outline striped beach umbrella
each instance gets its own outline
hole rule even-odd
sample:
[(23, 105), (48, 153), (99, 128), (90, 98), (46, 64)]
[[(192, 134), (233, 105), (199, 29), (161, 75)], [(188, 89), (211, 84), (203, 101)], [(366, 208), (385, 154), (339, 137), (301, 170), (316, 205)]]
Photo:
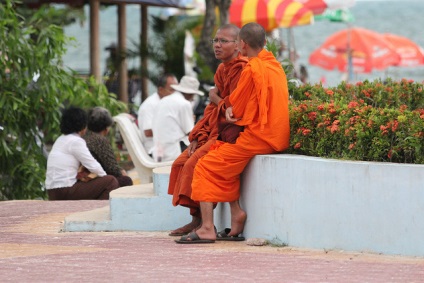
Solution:
[(250, 22), (255, 22), (263, 26), (266, 31), (271, 31), (276, 28), (287, 28), (302, 25), (308, 25), (313, 23), (313, 15), (312, 11), (306, 8), (302, 3), (292, 0), (233, 0), (229, 10), (230, 17), (229, 18), (230, 23), (234, 24), (240, 27)]

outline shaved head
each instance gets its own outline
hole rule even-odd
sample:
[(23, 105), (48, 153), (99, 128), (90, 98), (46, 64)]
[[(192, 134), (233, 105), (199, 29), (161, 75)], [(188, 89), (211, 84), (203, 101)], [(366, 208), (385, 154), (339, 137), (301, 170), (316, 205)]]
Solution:
[(221, 26), (220, 26), (218, 30), (216, 31), (228, 31), (231, 36), (232, 36), (234, 40), (236, 40), (240, 31), (240, 29), (236, 26), (232, 24), (226, 24)]
[(256, 23), (248, 23), (242, 27), (239, 33), (239, 38), (249, 45), (252, 49), (259, 49), (263, 48), (266, 43), (266, 34), (264, 28), (260, 25)]

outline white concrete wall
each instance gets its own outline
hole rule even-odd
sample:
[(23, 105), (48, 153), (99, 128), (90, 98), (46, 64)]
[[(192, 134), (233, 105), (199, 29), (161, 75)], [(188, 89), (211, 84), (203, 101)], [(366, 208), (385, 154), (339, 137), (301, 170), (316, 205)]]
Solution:
[[(424, 256), (424, 165), (415, 165), (388, 163), (343, 161), (293, 155), (280, 154), (255, 156), (242, 175), (241, 204), (248, 214), (244, 235), (248, 238), (264, 238), (274, 243), (306, 248), (335, 249), (418, 256)], [(215, 212), (215, 221), (219, 229), (229, 225), (229, 213), (228, 206), (219, 205)]]

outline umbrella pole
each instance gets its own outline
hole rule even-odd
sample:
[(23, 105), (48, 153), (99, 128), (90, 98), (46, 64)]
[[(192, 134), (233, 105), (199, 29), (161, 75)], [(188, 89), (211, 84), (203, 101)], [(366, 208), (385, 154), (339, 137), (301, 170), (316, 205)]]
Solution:
[(347, 43), (348, 47), (347, 45), (348, 64), (348, 82), (352, 82), (354, 79), (353, 66), (353, 62), (351, 46), (351, 32), (350, 25), (348, 24)]

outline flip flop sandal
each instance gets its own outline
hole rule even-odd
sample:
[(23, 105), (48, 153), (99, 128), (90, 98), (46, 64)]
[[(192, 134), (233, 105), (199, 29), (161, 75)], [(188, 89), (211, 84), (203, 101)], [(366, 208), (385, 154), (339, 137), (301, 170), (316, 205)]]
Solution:
[(190, 234), (183, 236), (182, 236), (180, 240), (175, 240), (176, 243), (183, 244), (199, 244), (214, 243), (215, 241), (216, 240), (200, 239), (196, 232), (191, 232)]
[(240, 236), (240, 234), (236, 236), (231, 236), (227, 235), (231, 232), (231, 229), (229, 228), (225, 228), (225, 229), (218, 233), (217, 234), (217, 241), (244, 241), (245, 239), (245, 237)]

